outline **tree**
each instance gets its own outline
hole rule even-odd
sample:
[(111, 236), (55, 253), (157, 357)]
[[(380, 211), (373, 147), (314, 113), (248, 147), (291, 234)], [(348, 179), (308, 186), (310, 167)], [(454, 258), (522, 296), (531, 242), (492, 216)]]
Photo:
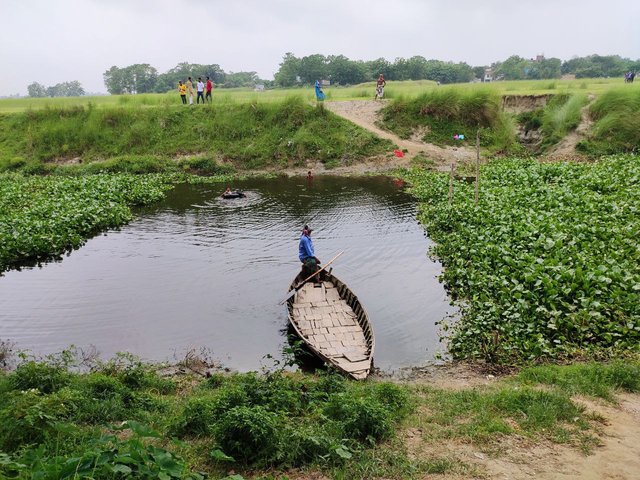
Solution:
[(34, 82), (27, 87), (28, 93), (30, 97), (38, 98), (47, 96), (47, 90), (45, 86), (37, 82)]
[(223, 85), (224, 88), (251, 87), (255, 86), (256, 84), (261, 82), (256, 72), (231, 72), (226, 75), (225, 83)]
[(283, 60), (279, 65), (279, 70), (275, 73), (274, 77), (275, 85), (283, 87), (291, 87), (297, 85), (300, 72), (300, 59), (294, 56), (291, 52), (287, 52), (283, 58)]
[(392, 79), (392, 64), (383, 58), (379, 58), (372, 61), (363, 62), (366, 69), (366, 78), (369, 80), (374, 80), (378, 78), (380, 74), (383, 74), (386, 79)]
[(303, 57), (300, 62), (300, 68), (299, 75), (303, 83), (308, 84), (312, 84), (317, 80), (328, 78), (327, 60), (322, 54), (315, 54), (309, 56)]
[(123, 69), (121, 69), (116, 66), (112, 66), (109, 70), (106, 71), (103, 75), (104, 82), (108, 92), (111, 94), (122, 94), (126, 92), (127, 84), (126, 79), (126, 75)]
[(513, 55), (501, 63), (496, 63), (495, 72), (496, 76), (503, 75), (505, 80), (518, 80), (525, 79), (530, 68), (527, 60), (516, 55)]
[(176, 89), (179, 80), (185, 81), (190, 76), (194, 80), (201, 76), (204, 80), (208, 75), (216, 86), (217, 85), (225, 83), (227, 74), (216, 64), (205, 65), (197, 64), (191, 64), (187, 62), (182, 62), (177, 65), (165, 73), (158, 75), (154, 91), (160, 93), (167, 92)]
[(361, 83), (367, 80), (366, 69), (363, 63), (350, 60), (346, 57), (342, 55), (330, 56), (327, 59), (327, 72), (332, 83), (336, 83), (342, 85), (351, 85)]
[(482, 79), (484, 78), (486, 67), (484, 66), (477, 66), (472, 68), (473, 73), (475, 78)]

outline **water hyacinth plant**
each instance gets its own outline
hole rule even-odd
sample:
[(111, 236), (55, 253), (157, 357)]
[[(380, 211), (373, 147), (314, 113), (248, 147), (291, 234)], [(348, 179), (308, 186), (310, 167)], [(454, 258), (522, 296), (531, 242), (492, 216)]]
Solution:
[(415, 170), (406, 175), (413, 185), (413, 193), (421, 200), (420, 216), (429, 236), (437, 243), (432, 252), (445, 265), (442, 278), (454, 299), (461, 300), (462, 317), (451, 329), (448, 346), (455, 357), (481, 358), (498, 363), (580, 355), (586, 353), (638, 350), (640, 335), (640, 161), (637, 156), (613, 156), (592, 164), (540, 164), (534, 161), (517, 159), (494, 161), (482, 169), (482, 188), (478, 205), (474, 205), (474, 186), (456, 181), (453, 205), (448, 204), (448, 180), (445, 175)]

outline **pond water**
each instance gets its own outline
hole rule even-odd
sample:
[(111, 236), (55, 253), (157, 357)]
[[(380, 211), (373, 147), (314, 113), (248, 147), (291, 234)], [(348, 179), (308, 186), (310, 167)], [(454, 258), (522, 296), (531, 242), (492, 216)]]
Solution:
[(252, 179), (234, 184), (248, 193), (245, 199), (224, 200), (219, 197), (222, 185), (178, 185), (162, 202), (138, 212), (136, 219), (121, 229), (95, 237), (61, 261), (7, 273), (0, 280), (0, 340), (12, 340), (18, 349), (28, 349), (37, 355), (58, 352), (72, 344), (85, 350), (93, 346), (106, 359), (123, 350), (152, 361), (177, 360), (191, 349), (205, 349), (213, 359), (236, 371), (254, 370), (270, 364), (267, 355), (279, 360), (286, 342), (286, 307), (280, 304), (300, 266), (297, 256), (300, 231), (305, 222), (314, 228), (313, 237), (317, 257), (326, 262), (342, 249), (344, 253), (333, 265), (333, 273), (351, 287), (369, 313), (376, 339), (375, 366), (386, 371), (430, 362), (441, 348), (436, 323), (453, 310), (437, 277), (442, 267), (426, 256), (430, 243), (417, 221), (415, 201), (387, 177), (342, 177), (322, 176), (309, 181), (305, 178)]

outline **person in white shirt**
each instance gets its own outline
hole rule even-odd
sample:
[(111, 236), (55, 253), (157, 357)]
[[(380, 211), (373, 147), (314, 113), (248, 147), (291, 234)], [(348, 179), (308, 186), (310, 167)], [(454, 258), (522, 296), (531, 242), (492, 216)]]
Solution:
[(201, 77), (198, 78), (197, 87), (197, 103), (199, 104), (201, 98), (203, 104), (205, 103), (204, 92), (204, 84)]

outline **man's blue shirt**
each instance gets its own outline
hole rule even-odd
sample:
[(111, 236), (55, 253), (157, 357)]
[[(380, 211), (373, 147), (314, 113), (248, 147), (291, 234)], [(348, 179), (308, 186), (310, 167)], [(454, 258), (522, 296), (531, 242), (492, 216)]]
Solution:
[(299, 257), (300, 261), (304, 261), (307, 257), (315, 257), (313, 244), (311, 238), (306, 235), (302, 234), (300, 238), (299, 249)]

